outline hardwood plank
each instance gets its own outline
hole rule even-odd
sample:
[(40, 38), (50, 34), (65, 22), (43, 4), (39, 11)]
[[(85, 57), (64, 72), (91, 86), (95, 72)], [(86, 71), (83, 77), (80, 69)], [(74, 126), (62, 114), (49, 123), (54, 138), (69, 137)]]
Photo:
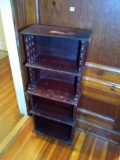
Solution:
[[(119, 158), (119, 157), (118, 154), (119, 156), (118, 152), (119, 150), (117, 146), (113, 144), (110, 144), (109, 142), (108, 147), (108, 152), (106, 154), (106, 159), (113, 160), (115, 160)], [(114, 153), (114, 154), (113, 155), (113, 153)]]
[(94, 156), (93, 155), (93, 151), (94, 153), (96, 142), (96, 138), (95, 140), (91, 148), (92, 148), (91, 151), (90, 155), (89, 160), (95, 160)]
[[(101, 159), (102, 155), (103, 149), (105, 142), (104, 140), (98, 139), (96, 137), (96, 143), (94, 147), (93, 153), (92, 157), (93, 155), (94, 159)], [(104, 157), (103, 156), (103, 158), (104, 158)]]
[(0, 145), (0, 154), (2, 154), (6, 148), (6, 146), (7, 148), (9, 144), (10, 146), (10, 144), (14, 139), (19, 132), (22, 128), (22, 126), (23, 128), (25, 124), (29, 118), (28, 116), (24, 116), (17, 124), (9, 134), (2, 142)]
[[(7, 149), (2, 156), (1, 160), (13, 159), (12, 160), (20, 159), (18, 160), (27, 159), (31, 159), (31, 157), (36, 160), (49, 160), (54, 159), (59, 160), (64, 159), (62, 160), (71, 159), (80, 160), (78, 159), (86, 160), (95, 159), (108, 160), (108, 157), (109, 159), (111, 154), (112, 154), (112, 158), (118, 160), (120, 155), (120, 149), (118, 145), (110, 143), (96, 137), (94, 137), (85, 133), (80, 133), (76, 130), (75, 137), (75, 138), (72, 146), (70, 146), (61, 142), (56, 141), (51, 139), (44, 136), (37, 136), (36, 134), (32, 133), (33, 125), (32, 119), (30, 119), (27, 124), (22, 130), (12, 143)], [(113, 151), (110, 153), (111, 149)], [(109, 147), (106, 146), (110, 145), (109, 146)]]
[[(0, 107), (0, 151), (1, 153), (14, 138), (17, 134), (21, 127), (23, 121), (24, 119), (22, 114), (20, 114), (18, 107), (17, 101), (14, 88), (11, 72), (9, 61), (8, 57), (4, 58), (5, 59), (0, 60), (0, 96), (0, 102), (1, 100)], [(19, 126), (16, 125), (19, 124)], [(16, 128), (13, 127), (17, 126), (16, 127)], [(23, 120), (22, 119), (23, 117)]]
[(81, 152), (79, 155), (79, 156), (78, 160), (81, 159), (81, 160), (85, 160), (86, 154), (89, 147), (90, 142), (91, 138), (91, 136), (90, 135), (86, 135), (84, 142), (82, 147)]
[(108, 142), (104, 142), (104, 144), (103, 151), (101, 156), (101, 160), (105, 160), (108, 147)]
[(77, 160), (79, 156), (79, 152), (81, 152), (82, 146), (85, 139), (85, 136), (87, 136), (83, 133), (81, 133), (79, 137), (73, 150), (69, 160), (73, 160), (76, 159)]
[[(48, 150), (47, 151), (47, 155), (46, 160), (50, 160), (53, 153), (55, 149), (59, 142), (58, 141), (54, 141), (54, 143), (52, 143), (52, 145), (50, 149)], [(49, 153), (49, 151), (50, 151), (50, 152)], [(37, 160), (37, 159), (36, 158), (36, 160)]]
[[(74, 148), (80, 134), (79, 132), (75, 132), (75, 136), (74, 137), (72, 146), (68, 146), (66, 150), (66, 152), (63, 156), (63, 160), (69, 159), (71, 155), (72, 151)], [(54, 156), (54, 153), (53, 154)]]
[[(43, 160), (41, 159), (45, 160), (49, 158), (47, 158), (47, 152), (48, 154), (51, 149), (51, 146), (52, 148), (54, 141), (55, 143), (56, 144), (56, 141), (55, 140), (47, 139), (46, 143), (44, 145), (39, 152), (39, 153), (36, 158), (36, 160), (41, 160), (39, 159)], [(54, 158), (57, 156), (55, 155), (54, 154), (55, 157)], [(57, 146), (57, 145), (54, 146), (58, 147)], [(57, 142), (57, 144), (58, 144), (58, 143)], [(56, 149), (56, 148), (55, 147), (55, 149)], [(54, 151), (55, 151), (55, 150), (54, 149)], [(51, 159), (52, 159), (52, 158), (51, 157)]]
[[(36, 150), (39, 150), (39, 146), (41, 145), (41, 142), (37, 140), (39, 139), (36, 138), (36, 135), (33, 136), (31, 136), (27, 142), (26, 143), (26, 144), (23, 149), (21, 154), (20, 154), (18, 158), (21, 160), (24, 159), (30, 159), (33, 155), (34, 154), (39, 151)], [(49, 141), (50, 140), (46, 141), (46, 147), (48, 147), (47, 142), (49, 145)], [(44, 151), (44, 144), (41, 150), (41, 153), (43, 149)], [(31, 147), (27, 147), (27, 148), (25, 147), (29, 145)], [(24, 149), (24, 153), (23, 151)], [(42, 153), (41, 154), (42, 156)]]
[(85, 160), (89, 159), (89, 157), (90, 159), (92, 155), (90, 154), (93, 152), (93, 148), (95, 143), (95, 137), (91, 136), (90, 143), (89, 143), (87, 151), (85, 155)]
[[(33, 128), (33, 123), (31, 119), (28, 121), (28, 123), (25, 128), (22, 129), (24, 130), (21, 130), (20, 134), (15, 138), (14, 142), (14, 143), (13, 143), (8, 147), (10, 149), (8, 150), (7, 148), (6, 152), (5, 150), (6, 154), (3, 153), (2, 158), (3, 160), (7, 160), (9, 156), (9, 159), (15, 158), (18, 154), (19, 157), (19, 152), (21, 156), (22, 152), (21, 154), (20, 152), (24, 146), (24, 145), (28, 140), (33, 133), (31, 132)], [(16, 143), (16, 146), (14, 146), (14, 144), (15, 143)]]

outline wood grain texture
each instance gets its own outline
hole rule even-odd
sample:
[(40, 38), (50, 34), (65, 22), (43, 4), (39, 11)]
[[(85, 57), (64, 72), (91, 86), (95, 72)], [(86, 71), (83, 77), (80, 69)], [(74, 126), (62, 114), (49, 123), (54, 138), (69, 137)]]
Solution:
[(107, 81), (113, 83), (113, 85), (116, 84), (120, 84), (120, 69), (118, 68), (108, 66), (102, 65), (101, 65), (94, 63), (86, 62), (84, 70), (84, 74), (83, 72), (84, 76), (85, 76), (93, 78), (104, 81)]
[(99, 90), (103, 90), (109, 93), (111, 93), (117, 96), (120, 96), (120, 84), (117, 84), (110, 82), (98, 80), (90, 77), (85, 77), (87, 76), (83, 77), (83, 81), (82, 82), (83, 86), (90, 86), (92, 88)]
[(119, 105), (115, 105), (92, 98), (82, 95), (78, 105), (77, 116), (77, 121), (76, 128), (79, 130), (84, 130), (84, 131), (88, 130), (88, 132), (101, 137), (114, 141), (118, 143), (120, 142), (120, 133), (119, 135), (120, 129), (119, 125), (120, 121), (120, 107)]
[(82, 94), (83, 94), (92, 98), (96, 98), (95, 99), (110, 103), (111, 104), (120, 105), (120, 96), (118, 95), (113, 94), (109, 92), (105, 92), (104, 90), (98, 90), (87, 86), (83, 86), (82, 89)]
[(19, 0), (15, 1), (17, 0), (13, 0), (11, 1), (13, 13), (14, 16), (13, 16), (15, 24), (17, 31), (22, 28), (24, 28), (27, 24), (26, 20), (25, 5), (25, 1), (24, 0), (20, 1), (22, 0)]
[(32, 120), (29, 121), (29, 122), (19, 135), (17, 137), (11, 145), (5, 152), (2, 156), (0, 160), (10, 160), (8, 159), (14, 160), (31, 159), (31, 157), (35, 160), (50, 160), (54, 159), (55, 160), (68, 160), (66, 159), (73, 160), (81, 160), (79, 159), (86, 160), (109, 160), (107, 159), (115, 160), (119, 160), (120, 153), (120, 149), (118, 145), (114, 144), (111, 143), (84, 133), (76, 131), (74, 141), (72, 146), (70, 146), (61, 142), (59, 142), (43, 136), (37, 136), (36, 134), (32, 133), (33, 125)]
[(26, 62), (26, 57), (24, 51), (24, 45), (23, 45), (21, 36), (19, 35), (19, 31), (23, 29), (24, 28), (29, 25), (37, 23), (36, 22), (36, 15), (35, 4), (35, 0), (12, 0), (11, 3), (13, 14), (14, 23), (16, 31), (16, 36), (17, 44), (20, 60), (22, 75), (24, 86), (25, 89), (28, 82), (28, 77), (26, 68), (24, 66), (25, 60)]
[(36, 5), (35, 6), (36, 2), (35, 4), (36, 0), (25, 0), (25, 8), (26, 18), (26, 22), (27, 26), (33, 24), (37, 23), (36, 22), (36, 9), (35, 7)]
[(113, 104), (120, 105), (120, 100), (119, 102), (120, 96), (120, 70), (116, 68), (112, 67), (104, 66), (105, 65), (100, 65), (93, 63), (86, 63), (84, 70), (83, 77), (82, 86), (82, 92), (83, 94), (91, 97), (92, 98)]
[(2, 142), (0, 145), (0, 155), (3, 154), (3, 153), (8, 146), (13, 142), (11, 141), (15, 141), (14, 140), (17, 135), (22, 129), (25, 125), (26, 123), (29, 119), (29, 117), (27, 116), (23, 116), (21, 119), (11, 131), (8, 135)]
[(81, 109), (82, 108), (91, 112), (96, 112), (94, 113), (99, 114), (103, 116), (108, 117), (113, 120), (115, 120), (116, 116), (118, 111), (115, 110), (118, 110), (119, 106), (105, 102), (98, 100), (97, 100), (94, 98), (90, 98), (89, 96), (81, 95), (81, 98), (78, 105), (78, 109)]
[[(99, 0), (95, 1), (83, 0), (70, 1), (66, 0), (49, 0), (49, 4), (47, 0), (41, 0), (41, 20), (42, 24), (52, 25), (59, 26), (64, 26), (76, 28), (84, 28), (93, 30), (93, 31), (88, 52), (87, 62), (84, 71), (83, 85), (82, 92), (87, 98), (81, 99), (81, 102), (79, 104), (79, 109), (81, 106), (88, 111), (94, 112), (98, 117), (90, 117), (92, 116), (87, 114), (86, 122), (87, 121), (91, 120), (91, 124), (92, 123), (110, 128), (116, 131), (120, 130), (119, 124), (120, 120), (120, 86), (120, 46), (119, 48), (120, 40), (120, 18), (119, 14), (120, 10), (120, 4), (119, 0), (107, 0), (109, 1)], [(14, 10), (13, 14), (17, 31), (27, 26), (28, 25), (36, 23), (35, 9), (35, 5), (34, 1), (30, 0), (12, 0)], [(21, 39), (19, 49), (20, 47), (20, 56), (22, 67), (22, 74), (24, 82), (25, 89), (28, 81), (26, 69), (23, 66), (26, 60), (24, 52), (23, 45), (21, 48), (22, 41)], [(106, 116), (112, 120), (112, 123), (104, 123)], [(70, 12), (69, 9), (70, 5), (75, 7), (75, 12)], [(99, 122), (99, 118), (98, 114), (103, 118), (100, 124)], [(107, 152), (103, 152), (102, 157), (104, 160), (104, 156)], [(54, 149), (56, 145), (52, 148)], [(85, 117), (83, 117), (85, 121)]]
[(0, 143), (7, 137), (9, 133), (21, 119), (24, 116), (20, 114), (19, 111), (16, 97), (14, 87), (12, 78), (11, 71), (8, 59), (8, 56), (7, 58), (0, 60)]
[(0, 155), (2, 154), (6, 147), (8, 147), (10, 144), (14, 139), (17, 135), (25, 123), (28, 118), (24, 117), (23, 116), (19, 111), (16, 97), (15, 92), (12, 76), (9, 62), (8, 57), (4, 58), (5, 59), (0, 60)]
[(76, 124), (76, 129), (80, 131), (84, 131), (93, 135), (95, 135), (111, 142), (114, 142), (118, 144), (120, 143), (120, 134), (117, 130), (117, 132), (113, 130), (107, 128), (103, 126), (96, 125), (95, 123), (90, 123), (87, 121), (85, 121), (81, 119), (79, 119)]
[[(109, 1), (99, 0), (95, 1), (83, 0), (70, 1), (64, 0), (50, 0), (48, 4), (48, 0), (41, 0), (41, 23), (43, 24), (59, 26), (64, 26), (78, 28), (84, 28), (93, 30), (93, 34), (92, 35), (88, 54), (87, 61), (105, 65), (109, 66), (120, 67), (120, 50), (119, 46), (120, 42), (119, 36), (120, 38), (120, 27), (119, 29), (120, 22), (120, 18), (119, 14), (120, 10), (120, 4), (119, 0), (113, 0)], [(75, 7), (75, 12), (70, 12), (69, 9), (71, 6)]]
[(82, 108), (78, 108), (77, 111), (77, 120), (81, 119), (84, 120), (88, 121), (89, 123), (93, 123), (97, 125), (102, 126), (106, 128), (113, 129), (114, 119), (112, 119), (109, 117), (104, 116), (100, 114), (98, 114), (94, 112), (92, 112), (89, 110), (84, 109), (81, 107)]

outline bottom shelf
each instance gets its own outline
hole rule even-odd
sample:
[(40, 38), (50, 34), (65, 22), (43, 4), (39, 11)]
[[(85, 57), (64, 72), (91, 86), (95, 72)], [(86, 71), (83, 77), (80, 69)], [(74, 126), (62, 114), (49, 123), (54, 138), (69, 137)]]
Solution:
[(62, 141), (69, 144), (72, 144), (73, 127), (72, 127), (68, 125), (57, 122), (50, 120), (47, 119), (42, 117), (36, 116), (35, 115), (33, 116), (34, 120), (34, 124), (35, 122), (34, 131), (35, 133), (45, 135), (52, 138)]

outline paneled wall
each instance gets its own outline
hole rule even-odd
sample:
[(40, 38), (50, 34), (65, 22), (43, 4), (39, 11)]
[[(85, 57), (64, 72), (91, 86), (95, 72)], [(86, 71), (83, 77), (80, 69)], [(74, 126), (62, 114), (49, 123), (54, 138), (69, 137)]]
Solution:
[[(120, 13), (120, 1), (118, 0), (49, 0), (49, 4), (47, 0), (41, 0), (41, 16), (42, 24), (54, 25), (61, 26), (73, 27), (78, 28), (84, 28), (93, 30), (91, 41), (89, 49), (87, 61), (114, 67), (120, 67), (120, 46), (119, 48), (120, 40)], [(69, 9), (71, 6), (76, 8), (74, 12), (70, 12)]]
[[(84, 72), (81, 101), (79, 103), (78, 109), (77, 124), (76, 128), (85, 130), (93, 134), (93, 133), (106, 138), (111, 139), (117, 142), (120, 142), (120, 133), (119, 135), (120, 127), (120, 64), (120, 13), (120, 0), (74, 0), (41, 0), (40, 4), (41, 24), (60, 26), (89, 29), (94, 30), (92, 34), (88, 53), (87, 60)], [(18, 32), (25, 27), (31, 24), (37, 23), (35, 5), (36, 0), (12, 0), (13, 14), (15, 22), (16, 30), (16, 34), (19, 38), (18, 41), (18, 45), (21, 63), (22, 72), (24, 83), (25, 88), (27, 84), (27, 74), (26, 70), (23, 65), (26, 59), (24, 53), (21, 37), (19, 36)], [(70, 11), (70, 7), (75, 7), (75, 11), (73, 12)]]

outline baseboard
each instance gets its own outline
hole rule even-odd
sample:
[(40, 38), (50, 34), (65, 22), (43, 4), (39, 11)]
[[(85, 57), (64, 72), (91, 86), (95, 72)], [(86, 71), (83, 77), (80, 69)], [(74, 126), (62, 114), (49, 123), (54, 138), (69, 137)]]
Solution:
[(77, 119), (76, 128), (76, 129), (80, 131), (84, 131), (88, 133), (93, 134), (97, 136), (101, 137), (109, 141), (114, 142), (118, 144), (120, 143), (120, 133), (109, 129), (107, 129), (103, 127), (98, 126), (98, 125), (87, 122), (83, 120), (79, 119), (78, 121)]
[(84, 121), (86, 121), (92, 124), (95, 124), (102, 127), (109, 129), (113, 129), (114, 121), (114, 119), (103, 115), (101, 114), (96, 113), (89, 110), (84, 109), (82, 108), (78, 108), (77, 111), (77, 118), (76, 116), (77, 120), (78, 121), (82, 119)]

